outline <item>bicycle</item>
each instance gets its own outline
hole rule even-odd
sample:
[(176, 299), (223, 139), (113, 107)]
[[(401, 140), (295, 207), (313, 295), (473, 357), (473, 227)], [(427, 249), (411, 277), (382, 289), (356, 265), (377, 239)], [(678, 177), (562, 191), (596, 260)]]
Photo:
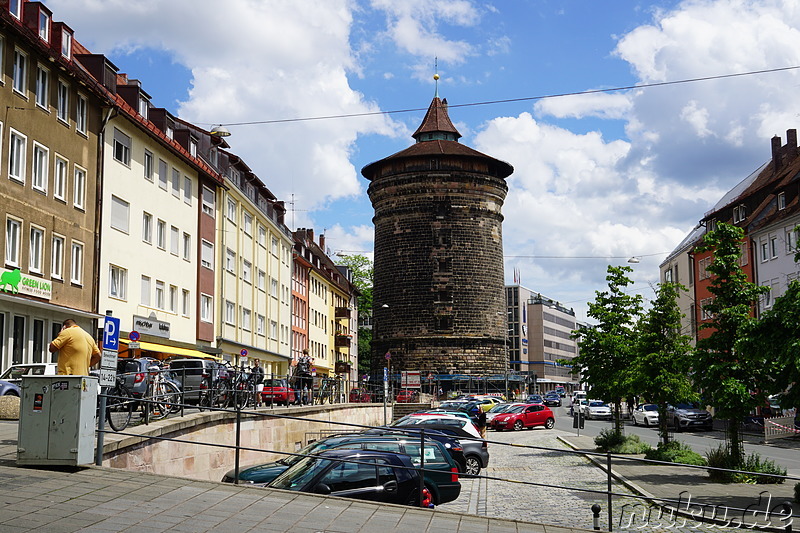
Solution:
[(130, 423), (135, 402), (134, 397), (118, 376), (115, 385), (106, 392), (106, 419), (110, 427), (116, 432), (123, 431)]
[(231, 402), (232, 396), (231, 385), (227, 375), (220, 375), (215, 378), (206, 377), (200, 385), (201, 391), (201, 395), (198, 407), (200, 411), (208, 409), (219, 408), (224, 409), (228, 407)]
[(255, 400), (256, 388), (250, 373), (243, 369), (235, 375), (232, 387), (232, 397), (233, 407), (238, 410), (247, 408), (250, 403), (256, 404)]
[(147, 411), (148, 418), (152, 420), (161, 420), (173, 412), (177, 412), (180, 408), (180, 400), (181, 392), (177, 385), (165, 378), (159, 366), (155, 365), (151, 365), (148, 370), (149, 378), (146, 401), (144, 407)]

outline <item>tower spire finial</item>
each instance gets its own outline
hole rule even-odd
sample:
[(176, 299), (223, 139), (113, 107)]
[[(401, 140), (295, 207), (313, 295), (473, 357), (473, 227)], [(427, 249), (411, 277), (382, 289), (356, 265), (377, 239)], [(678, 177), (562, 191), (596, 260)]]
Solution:
[(440, 77), (438, 74), (438, 57), (435, 57), (435, 74), (434, 72), (433, 78), (435, 81), (435, 98), (439, 98), (438, 91), (438, 81)]

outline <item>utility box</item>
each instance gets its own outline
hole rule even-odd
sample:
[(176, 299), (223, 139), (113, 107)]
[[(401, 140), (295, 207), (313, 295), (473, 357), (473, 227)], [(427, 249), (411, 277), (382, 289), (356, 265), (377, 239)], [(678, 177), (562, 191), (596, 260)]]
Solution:
[(94, 463), (94, 450), (98, 386), (98, 378), (93, 376), (23, 376), (21, 386), (22, 392), (18, 436), (17, 465), (65, 465), (74, 466)]

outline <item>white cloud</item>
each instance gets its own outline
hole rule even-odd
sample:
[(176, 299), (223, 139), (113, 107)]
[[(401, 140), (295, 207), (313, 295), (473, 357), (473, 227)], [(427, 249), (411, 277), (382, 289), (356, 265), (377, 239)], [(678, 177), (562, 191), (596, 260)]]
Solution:
[(613, 93), (594, 93), (590, 94), (563, 97), (547, 98), (536, 102), (534, 109), (538, 115), (550, 115), (556, 118), (575, 118), (596, 117), (606, 119), (620, 119), (625, 118), (632, 105), (630, 98), (627, 94)]

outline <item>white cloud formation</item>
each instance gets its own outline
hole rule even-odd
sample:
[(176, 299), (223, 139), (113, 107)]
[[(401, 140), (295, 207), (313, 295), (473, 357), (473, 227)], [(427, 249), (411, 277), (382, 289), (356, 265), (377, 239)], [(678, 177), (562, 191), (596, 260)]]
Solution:
[(539, 116), (548, 115), (558, 118), (575, 118), (596, 117), (604, 119), (623, 119), (632, 107), (632, 103), (628, 95), (619, 93), (594, 93), (582, 95), (548, 98), (537, 101), (533, 108)]

